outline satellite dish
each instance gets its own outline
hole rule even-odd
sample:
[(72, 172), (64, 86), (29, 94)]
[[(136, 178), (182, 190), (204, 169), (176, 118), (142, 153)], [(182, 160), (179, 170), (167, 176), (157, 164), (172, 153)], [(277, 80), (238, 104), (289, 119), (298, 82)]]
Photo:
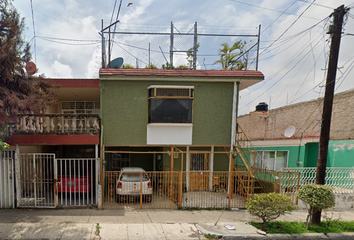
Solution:
[(296, 128), (294, 126), (290, 126), (286, 128), (284, 132), (284, 136), (287, 138), (289, 138), (293, 136), (295, 132)]
[(120, 58), (117, 58), (111, 61), (109, 66), (111, 67), (109, 68), (121, 68), (123, 64), (124, 61), (122, 57), (118, 57)]
[(28, 62), (26, 65), (26, 71), (29, 75), (33, 75), (36, 71), (37, 70), (36, 67), (35, 63), (31, 62)]

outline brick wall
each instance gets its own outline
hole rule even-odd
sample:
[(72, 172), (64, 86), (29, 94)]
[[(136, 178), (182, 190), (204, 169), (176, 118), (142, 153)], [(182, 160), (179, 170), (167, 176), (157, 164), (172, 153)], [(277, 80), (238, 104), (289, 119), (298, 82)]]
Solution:
[[(284, 138), (284, 132), (287, 127), (292, 126), (296, 127), (296, 132), (292, 138), (300, 138), (302, 133), (304, 137), (314, 137), (320, 135), (320, 120), (322, 116), (323, 98), (313, 100), (286, 106), (270, 110), (267, 114), (255, 112), (238, 117), (238, 123), (250, 140), (280, 139)], [(354, 139), (354, 90), (350, 90), (345, 92), (339, 93), (334, 96), (330, 140), (337, 140)]]

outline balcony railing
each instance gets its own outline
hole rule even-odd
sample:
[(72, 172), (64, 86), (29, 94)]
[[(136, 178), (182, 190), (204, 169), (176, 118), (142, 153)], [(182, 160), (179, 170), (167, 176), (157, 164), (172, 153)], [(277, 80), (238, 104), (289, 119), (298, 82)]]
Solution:
[(100, 134), (100, 116), (97, 114), (24, 114), (22, 115), (18, 115), (17, 122), (12, 124), (9, 128), (9, 135), (16, 134)]

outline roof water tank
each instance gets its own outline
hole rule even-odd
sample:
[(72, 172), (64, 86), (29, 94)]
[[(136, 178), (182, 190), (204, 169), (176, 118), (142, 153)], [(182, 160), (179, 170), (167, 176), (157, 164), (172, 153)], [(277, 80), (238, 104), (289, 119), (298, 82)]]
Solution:
[(256, 107), (256, 111), (268, 111), (268, 104), (267, 104), (264, 102), (260, 102)]

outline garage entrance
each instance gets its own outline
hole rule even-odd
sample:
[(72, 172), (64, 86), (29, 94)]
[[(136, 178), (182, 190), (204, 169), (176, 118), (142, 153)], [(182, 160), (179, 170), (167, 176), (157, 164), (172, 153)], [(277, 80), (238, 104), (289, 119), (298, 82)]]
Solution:
[(99, 168), (99, 158), (85, 158), (57, 159), (53, 153), (36, 153), (34, 154), (20, 154), (17, 162), (16, 160), (17, 190), (17, 206), (24, 208), (50, 208), (76, 206), (88, 206), (97, 205), (97, 192)]
[(56, 208), (55, 195), (55, 175), (56, 171), (55, 158), (55, 154), (43, 154), (37, 153), (35, 154), (20, 154), (19, 159), (19, 173), (17, 173), (18, 180), (18, 184), (17, 201), (18, 207), (41, 208)]

